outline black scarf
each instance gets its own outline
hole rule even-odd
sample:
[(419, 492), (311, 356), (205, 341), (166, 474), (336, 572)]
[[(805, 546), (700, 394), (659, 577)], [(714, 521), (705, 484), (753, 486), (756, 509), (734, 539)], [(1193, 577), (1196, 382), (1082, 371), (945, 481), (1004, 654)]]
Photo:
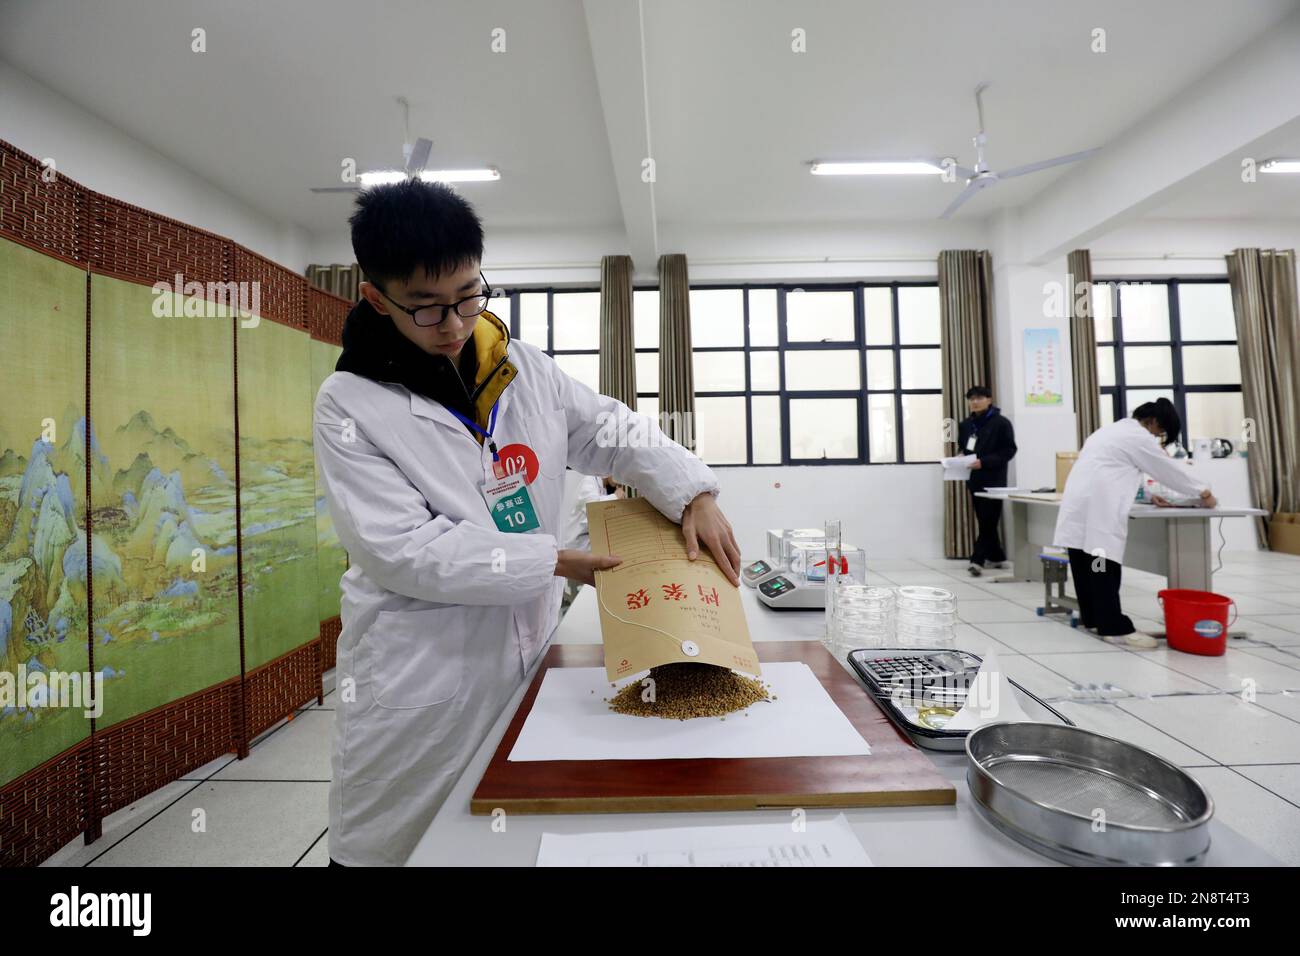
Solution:
[(459, 365), (447, 356), (428, 354), (402, 335), (389, 316), (378, 312), (363, 298), (353, 308), (346, 319), (342, 334), (343, 350), (335, 366), (336, 371), (350, 372), (378, 382), (400, 384), (474, 420), (477, 413), (470, 398), (478, 368), (477, 353), (472, 340), (463, 348), (459, 358)]

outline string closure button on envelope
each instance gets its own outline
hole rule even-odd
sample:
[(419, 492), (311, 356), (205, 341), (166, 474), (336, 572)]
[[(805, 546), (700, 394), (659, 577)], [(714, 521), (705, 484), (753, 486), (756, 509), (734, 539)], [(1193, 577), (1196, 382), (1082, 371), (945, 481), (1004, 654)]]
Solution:
[(699, 656), (700, 652), (700, 648), (694, 641), (686, 640), (681, 643), (681, 648), (684, 654), (691, 657)]

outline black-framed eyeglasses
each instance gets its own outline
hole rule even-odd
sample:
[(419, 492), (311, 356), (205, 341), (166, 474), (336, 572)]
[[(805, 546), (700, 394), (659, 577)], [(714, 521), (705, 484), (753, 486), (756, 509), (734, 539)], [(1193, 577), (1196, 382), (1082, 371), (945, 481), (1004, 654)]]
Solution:
[(465, 319), (474, 318), (485, 311), (493, 291), (481, 272), (480, 277), (482, 288), (480, 292), (453, 303), (430, 305), (410, 308), (395, 302), (379, 284), (371, 282), (389, 302), (405, 313), (411, 316), (416, 325), (423, 327), (439, 326), (446, 318), (453, 308), (459, 317)]

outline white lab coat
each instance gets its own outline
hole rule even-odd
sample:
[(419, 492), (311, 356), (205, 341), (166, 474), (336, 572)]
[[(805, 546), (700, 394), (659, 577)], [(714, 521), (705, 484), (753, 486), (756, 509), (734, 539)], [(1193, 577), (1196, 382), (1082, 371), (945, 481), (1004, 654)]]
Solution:
[(1122, 564), (1128, 532), (1129, 515), (1144, 473), (1184, 495), (1198, 495), (1208, 486), (1196, 478), (1188, 465), (1167, 456), (1156, 438), (1135, 419), (1126, 418), (1100, 428), (1087, 438), (1067, 480), (1059, 511), (1053, 542), (1057, 547), (1076, 548)]
[(586, 508), (589, 502), (612, 500), (616, 498), (615, 494), (606, 493), (601, 476), (582, 476), (574, 489), (572, 499), (564, 526), (563, 547), (569, 549), (588, 550), (590, 546), (588, 518)]
[(709, 467), (653, 427), (657, 441), (623, 448), (600, 437), (601, 413), (632, 415), (625, 406), (569, 378), (545, 353), (515, 340), (508, 355), (519, 371), (500, 396), (494, 436), (499, 447), (518, 441), (530, 445), (539, 457), (539, 475), (529, 487), (543, 533), (498, 532), (480, 491), (491, 472), (490, 452), (440, 404), (398, 385), (384, 385), (354, 374), (337, 371), (324, 381), (314, 405), (315, 451), (330, 512), (351, 564), (342, 579), (342, 631), (338, 641), (336, 680), (338, 695), (330, 796), (329, 856), (345, 865), (403, 865), (481, 741), (546, 645), (557, 622), (563, 579), (554, 576), (566, 467), (632, 484), (660, 511), (675, 521), (695, 495), (719, 490)]

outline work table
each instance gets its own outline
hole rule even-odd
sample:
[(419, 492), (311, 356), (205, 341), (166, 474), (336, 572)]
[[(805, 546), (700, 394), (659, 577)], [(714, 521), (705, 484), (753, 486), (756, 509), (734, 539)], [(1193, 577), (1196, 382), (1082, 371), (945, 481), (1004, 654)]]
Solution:
[[(674, 813), (509, 815), (504, 818), (470, 815), (470, 799), (535, 673), (530, 673), (498, 718), (408, 861), (408, 865), (534, 866), (542, 832), (569, 834), (678, 827), (790, 822), (792, 810)], [(1003, 836), (977, 816), (965, 783), (966, 755), (926, 752), (932, 763), (958, 789), (956, 806), (887, 807), (807, 810), (807, 820), (828, 820), (843, 812), (875, 865), (1036, 866), (1056, 864)], [(760, 604), (753, 589), (740, 587), (753, 641), (819, 640), (824, 632), (823, 611), (774, 611)], [(1211, 823), (1212, 841), (1206, 865), (1279, 865), (1266, 852), (1217, 820)], [(595, 592), (584, 587), (552, 636), (553, 644), (600, 644), (600, 633)]]
[[(1123, 565), (1165, 576), (1170, 588), (1212, 591), (1215, 550), (1211, 532), (1211, 519), (1265, 516), (1265, 511), (1253, 507), (1178, 508), (1135, 503), (1130, 512), (1130, 526)], [(1008, 492), (977, 492), (978, 497), (1006, 501), (1003, 520), (1007, 554), (1013, 566), (1009, 580), (1043, 581), (1040, 551), (1052, 544), (1061, 498), (1058, 493)]]

